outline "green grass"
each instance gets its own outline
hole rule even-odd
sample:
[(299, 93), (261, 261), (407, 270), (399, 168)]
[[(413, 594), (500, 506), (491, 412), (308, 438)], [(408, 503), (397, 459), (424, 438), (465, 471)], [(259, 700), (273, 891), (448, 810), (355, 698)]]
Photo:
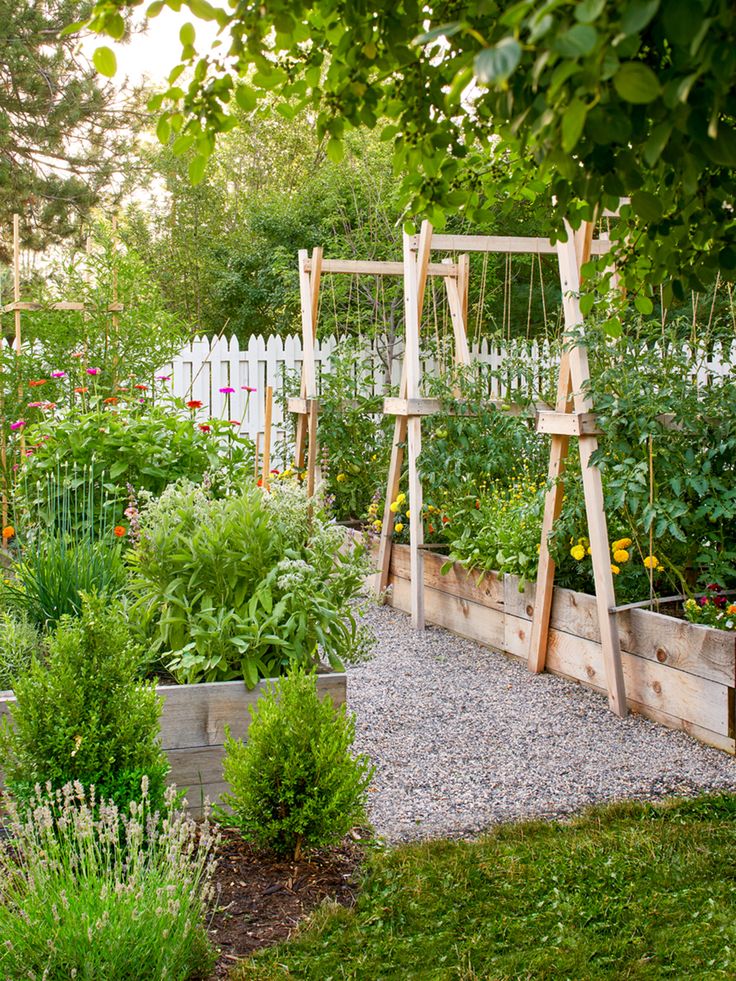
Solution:
[(264, 951), (240, 964), (232, 975), (238, 981), (290, 977), (316, 979), (467, 979), (543, 979), (589, 981), (596, 979), (734, 979), (736, 970), (736, 797), (721, 796), (657, 805), (624, 804), (594, 809), (568, 824), (530, 823), (504, 826), (473, 843), (438, 841), (377, 853), (368, 862), (362, 894), (354, 911), (334, 908), (320, 910), (292, 942)]

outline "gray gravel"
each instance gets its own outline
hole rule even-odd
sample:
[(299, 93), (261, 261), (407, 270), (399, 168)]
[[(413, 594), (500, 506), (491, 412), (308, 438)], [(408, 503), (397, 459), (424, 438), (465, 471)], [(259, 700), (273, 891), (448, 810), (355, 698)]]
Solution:
[(548, 675), (531, 676), (523, 663), (460, 638), (440, 628), (428, 627), (424, 635), (414, 632), (407, 616), (388, 607), (373, 607), (365, 617), (379, 637), (374, 659), (348, 668), (348, 702), (357, 715), (357, 749), (369, 753), (377, 768), (370, 799), (370, 815), (378, 834), (390, 842), (439, 837), (471, 837), (496, 822), (531, 817), (560, 818), (594, 803), (625, 799), (651, 799), (721, 789), (736, 790), (736, 760), (685, 735), (633, 715), (622, 721), (608, 710), (606, 698), (571, 682)]

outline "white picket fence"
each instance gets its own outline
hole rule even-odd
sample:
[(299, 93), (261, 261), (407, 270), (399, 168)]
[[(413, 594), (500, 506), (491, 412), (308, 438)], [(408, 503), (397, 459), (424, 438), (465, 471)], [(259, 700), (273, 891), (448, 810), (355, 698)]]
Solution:
[[(166, 385), (176, 397), (202, 402), (197, 417), (238, 420), (242, 432), (253, 439), (264, 430), (265, 390), (270, 385), (274, 390), (273, 433), (277, 441), (284, 431), (284, 418), (277, 399), (288, 373), (301, 371), (302, 349), (300, 336), (292, 335), (284, 338), (252, 336), (242, 349), (237, 339), (197, 337), (157, 374), (171, 376)], [(553, 391), (558, 352), (549, 342), (505, 342), (503, 347), (485, 339), (472, 352), (473, 360), (488, 366), (488, 397), (509, 399), (514, 392), (523, 391), (533, 397), (541, 391)], [(693, 356), (693, 383), (706, 385), (715, 377), (729, 373), (736, 362), (736, 341), (726, 350), (717, 345), (707, 355)], [(363, 366), (371, 366), (373, 382), (369, 394), (383, 393), (385, 389), (385, 370), (378, 353), (377, 342), (366, 342)], [(331, 335), (315, 344), (318, 390), (322, 372), (328, 368), (333, 354), (340, 344), (340, 340)], [(392, 366), (392, 384), (398, 384), (401, 370), (401, 346), (399, 342)], [(439, 367), (433, 358), (426, 358), (422, 367), (426, 375), (433, 375)], [(528, 367), (522, 372), (515, 367), (520, 360)], [(235, 392), (223, 392), (230, 387)]]

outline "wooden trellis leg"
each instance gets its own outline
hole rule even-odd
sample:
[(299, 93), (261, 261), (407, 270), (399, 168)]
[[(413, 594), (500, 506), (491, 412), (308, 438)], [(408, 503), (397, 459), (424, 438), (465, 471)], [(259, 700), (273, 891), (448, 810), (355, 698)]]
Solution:
[[(390, 506), (398, 494), (404, 458), (404, 446), (407, 442), (409, 426), (407, 416), (396, 416), (394, 432), (377, 562), (376, 586), (379, 594), (386, 589), (389, 577), (394, 519)], [(406, 317), (406, 297), (407, 255), (411, 254), (416, 287), (417, 361), (417, 380), (418, 376), (418, 339), (420, 314), (423, 304), (431, 249), (432, 227), (426, 220), (422, 225), (415, 260), (406, 237), (404, 242), (405, 256), (404, 264), (405, 292), (405, 328), (407, 335), (400, 387), (400, 398), (407, 399), (408, 385), (407, 362), (408, 338), (408, 321)], [(415, 509), (414, 500), (410, 497), (410, 536), (412, 524), (417, 520), (421, 521), (421, 513)], [(414, 437), (413, 446), (418, 457), (417, 442)]]
[[(308, 253), (305, 249), (298, 252), (302, 327), (302, 368), (300, 397), (307, 400), (306, 410), (298, 415), (296, 429), (295, 461), (299, 470), (303, 469), (305, 461), (305, 449), (309, 420), (309, 400), (317, 397), (314, 345), (316, 337), (322, 261), (322, 247), (315, 247), (312, 254), (311, 273), (307, 269)], [(315, 453), (311, 478), (314, 485), (316, 471), (316, 455)]]
[[(626, 697), (616, 616), (612, 611), (615, 606), (615, 594), (610, 559), (610, 552), (601, 476), (597, 467), (591, 465), (591, 459), (598, 446), (597, 436), (583, 424), (583, 416), (592, 412), (592, 403), (582, 390), (590, 377), (587, 350), (582, 344), (575, 344), (563, 359), (558, 390), (558, 413), (563, 394), (570, 386), (573, 392), (575, 417), (566, 422), (562, 412), (557, 420), (550, 464), (550, 476), (556, 464), (560, 475), (567, 448), (563, 440), (571, 434), (578, 435), (585, 504), (596, 591), (596, 601), (601, 639), (601, 645), (610, 709), (620, 716), (626, 716)], [(529, 664), (533, 671), (544, 667), (554, 574), (554, 565), (546, 552), (547, 536), (562, 500), (562, 482), (558, 480), (547, 496), (542, 541), (540, 545), (540, 575), (538, 580)], [(581, 261), (589, 251), (592, 228), (584, 228), (582, 246), (577, 253), (575, 239), (568, 227), (568, 242), (559, 244), (558, 251), (565, 323), (568, 331), (579, 327), (583, 321), (579, 300)]]

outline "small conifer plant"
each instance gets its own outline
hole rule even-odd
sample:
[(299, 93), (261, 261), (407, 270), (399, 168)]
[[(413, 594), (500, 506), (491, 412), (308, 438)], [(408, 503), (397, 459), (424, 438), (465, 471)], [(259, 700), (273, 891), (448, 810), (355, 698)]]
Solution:
[(277, 853), (300, 858), (304, 849), (321, 847), (339, 840), (353, 827), (366, 820), (366, 796), (374, 769), (366, 755), (352, 755), (355, 732), (354, 716), (347, 713), (344, 704), (337, 711), (329, 698), (319, 699), (314, 675), (299, 669), (274, 684), (252, 711), (247, 743), (227, 736), (223, 773), (232, 791), (222, 799), (232, 810), (232, 815), (220, 813), (220, 819), (239, 828), (244, 837), (270, 848)]

